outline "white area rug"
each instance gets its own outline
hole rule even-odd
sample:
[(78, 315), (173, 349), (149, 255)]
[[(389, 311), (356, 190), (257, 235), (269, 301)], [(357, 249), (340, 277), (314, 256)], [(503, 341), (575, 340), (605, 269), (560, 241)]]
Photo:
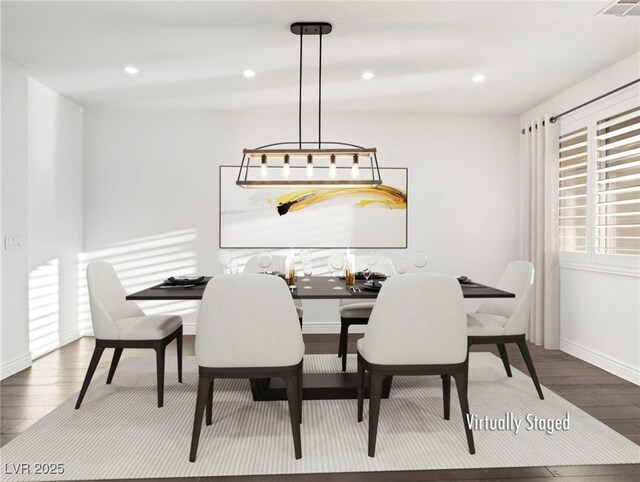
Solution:
[[(159, 410), (156, 405), (155, 362), (153, 358), (126, 358), (122, 360), (112, 384), (106, 386), (104, 375), (94, 380), (80, 410), (74, 410), (75, 396), (69, 400), (1, 449), (2, 480), (56, 480), (334, 472), (629, 463), (640, 463), (640, 447), (552, 392), (544, 389), (546, 400), (539, 400), (529, 377), (513, 368), (513, 378), (507, 378), (499, 358), (487, 353), (471, 353), (469, 395), (471, 412), (482, 418), (503, 419), (509, 414), (523, 422), (519, 432), (479, 430), (474, 431), (476, 455), (469, 455), (455, 388), (452, 383), (451, 420), (442, 419), (441, 377), (395, 377), (390, 399), (382, 401), (376, 455), (374, 459), (367, 457), (368, 405), (365, 401), (365, 421), (356, 423), (356, 400), (305, 401), (303, 407), (302, 460), (295, 460), (289, 419), (286, 402), (253, 402), (247, 380), (218, 380), (215, 385), (212, 427), (203, 426), (196, 464), (188, 461), (196, 395), (197, 369), (195, 358), (186, 356), (184, 384), (178, 384), (174, 360), (167, 360), (165, 407)], [(526, 430), (527, 414), (546, 419), (564, 419), (569, 413), (570, 429), (549, 434), (542, 430)], [(339, 370), (339, 359), (334, 355), (311, 355), (305, 357), (305, 372), (330, 372)], [(64, 475), (38, 475), (33, 473), (36, 463), (63, 463)], [(7, 474), (7, 464), (29, 464), (32, 474), (20, 476)], [(355, 358), (351, 355), (348, 370), (355, 371)]]

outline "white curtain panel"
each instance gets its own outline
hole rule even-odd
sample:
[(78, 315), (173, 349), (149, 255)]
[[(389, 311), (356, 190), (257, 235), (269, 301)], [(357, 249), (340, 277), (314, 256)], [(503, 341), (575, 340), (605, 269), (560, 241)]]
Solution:
[(543, 118), (537, 118), (525, 127), (524, 143), (525, 165), (525, 225), (524, 248), (525, 258), (535, 266), (535, 278), (532, 292), (531, 313), (528, 335), (529, 340), (539, 346), (543, 345), (545, 349), (559, 349), (559, 289), (558, 218), (558, 191), (559, 127), (557, 123), (551, 123), (548, 115)]

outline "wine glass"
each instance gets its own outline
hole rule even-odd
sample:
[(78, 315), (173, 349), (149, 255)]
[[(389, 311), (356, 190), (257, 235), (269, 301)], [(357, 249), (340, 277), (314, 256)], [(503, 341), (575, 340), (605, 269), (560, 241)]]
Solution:
[[(346, 260), (344, 253), (340, 252), (335, 252), (337, 253), (332, 254), (330, 258), (330, 265), (339, 275), (340, 271), (344, 268)], [(339, 290), (343, 288), (339, 286), (334, 286), (333, 290)]]
[(300, 258), (303, 264), (303, 265), (310, 264), (312, 260), (312, 254), (311, 250), (307, 249), (303, 249), (300, 254)]
[(233, 259), (232, 259), (230, 263), (229, 268), (230, 274), (238, 274), (238, 264), (237, 260)]
[[(369, 273), (369, 276), (373, 275), (372, 274), (373, 268), (377, 263), (378, 259), (378, 255), (376, 250), (367, 250), (364, 258), (365, 264), (368, 269)], [(368, 278), (366, 274), (365, 272), (365, 276), (368, 281)], [(367, 271), (367, 269), (364, 270)]]
[(261, 252), (258, 256), (258, 263), (260, 267), (264, 270), (263, 273), (265, 274), (267, 273), (267, 269), (271, 266), (272, 261), (272, 257), (270, 253), (268, 252)]
[(229, 252), (225, 250), (220, 250), (217, 256), (219, 264), (223, 267), (223, 274), (226, 274), (226, 270), (229, 265), (231, 261), (231, 256)]
[(415, 266), (420, 269), (425, 267), (427, 263), (427, 259), (426, 255), (424, 251), (416, 251), (414, 255), (414, 266)]
[(312, 274), (312, 267), (311, 263), (308, 262), (303, 264), (303, 268), (304, 278), (301, 280), (307, 282), (311, 280), (309, 278)]
[(329, 257), (328, 262), (327, 260), (328, 269), (330, 276), (328, 280), (329, 282), (333, 282), (335, 281), (333, 277), (334, 275), (334, 269), (331, 262), (331, 257)]
[(398, 259), (396, 267), (399, 274), (406, 274), (407, 264), (406, 256), (402, 255)]
[(313, 288), (309, 285), (310, 277), (311, 277), (313, 272), (313, 268), (311, 264), (309, 263), (308, 263), (303, 265), (304, 274), (305, 278), (302, 280), (307, 282), (307, 285), (302, 289), (309, 289)]
[(368, 282), (371, 275), (371, 269), (367, 266), (366, 266), (363, 271), (363, 274), (365, 278), (365, 282)]

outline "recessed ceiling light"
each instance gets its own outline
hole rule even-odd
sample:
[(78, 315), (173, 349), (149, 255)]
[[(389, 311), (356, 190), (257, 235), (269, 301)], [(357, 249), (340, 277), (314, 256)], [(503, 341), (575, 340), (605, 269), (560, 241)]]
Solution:
[(245, 78), (252, 78), (256, 76), (256, 72), (253, 70), (249, 69), (245, 69), (242, 73)]
[(123, 67), (124, 72), (130, 75), (136, 75), (139, 73), (138, 69), (134, 66), (130, 65), (126, 65), (128, 66)]
[(482, 74), (478, 74), (474, 76), (473, 76), (471, 80), (475, 83), (479, 83), (484, 81), (486, 77)]
[(370, 71), (365, 71), (367, 72), (363, 72), (361, 76), (363, 80), (370, 80), (374, 78), (374, 73)]

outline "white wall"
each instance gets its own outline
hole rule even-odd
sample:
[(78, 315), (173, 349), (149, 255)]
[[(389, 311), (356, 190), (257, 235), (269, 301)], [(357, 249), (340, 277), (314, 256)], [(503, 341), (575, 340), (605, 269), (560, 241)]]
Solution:
[[(1, 134), (2, 138), (1, 181), (2, 262), (0, 342), (1, 379), (27, 367), (32, 363), (29, 348), (27, 297), (27, 243), (28, 237), (27, 212), (27, 75), (24, 69), (8, 59), (2, 57), (2, 119)], [(5, 250), (4, 235), (17, 235), (21, 237), (22, 246), (16, 249)]]
[[(129, 290), (150, 284), (176, 272), (220, 273), (216, 258), (218, 242), (218, 165), (239, 164), (242, 148), (296, 138), (296, 114), (160, 111), (154, 112), (98, 110), (87, 109), (85, 113), (84, 159), (84, 241), (88, 259), (101, 258), (113, 259)], [(495, 283), (508, 262), (517, 258), (519, 234), (518, 151), (517, 118), (510, 116), (421, 115), (417, 114), (344, 114), (329, 112), (324, 115), (323, 132), (325, 138), (378, 147), (381, 166), (409, 167), (409, 252), (420, 249), (427, 250), (430, 270), (470, 276), (480, 281)], [(305, 302), (305, 330), (309, 332), (337, 331), (339, 321), (336, 302)], [(197, 306), (193, 304), (169, 304), (156, 309), (188, 314)], [(315, 125), (311, 124), (306, 132), (315, 133)], [(193, 323), (192, 315), (187, 315), (186, 322)]]
[(29, 240), (28, 253), (31, 351), (34, 358), (79, 337), (78, 313), (79, 289), (78, 279), (79, 265), (79, 256), (82, 251), (83, 216), (82, 161), (82, 108), (78, 105), (33, 79), (28, 80), (28, 221)]
[[(78, 279), (79, 259), (82, 248), (82, 108), (29, 77), (28, 71), (2, 56), (2, 114), (1, 213), (3, 241), (1, 266), (2, 270), (0, 336), (0, 379), (30, 366), (32, 358), (58, 347), (80, 336), (78, 317), (79, 291)], [(18, 249), (4, 249), (4, 235), (20, 235), (21, 245)]]
[[(633, 270), (608, 269), (602, 266), (578, 265), (561, 260), (560, 283), (560, 349), (635, 383), (640, 382), (640, 276)], [(545, 113), (556, 114), (572, 108), (638, 78), (640, 71), (640, 51), (618, 63), (521, 115), (520, 122), (522, 126)]]

